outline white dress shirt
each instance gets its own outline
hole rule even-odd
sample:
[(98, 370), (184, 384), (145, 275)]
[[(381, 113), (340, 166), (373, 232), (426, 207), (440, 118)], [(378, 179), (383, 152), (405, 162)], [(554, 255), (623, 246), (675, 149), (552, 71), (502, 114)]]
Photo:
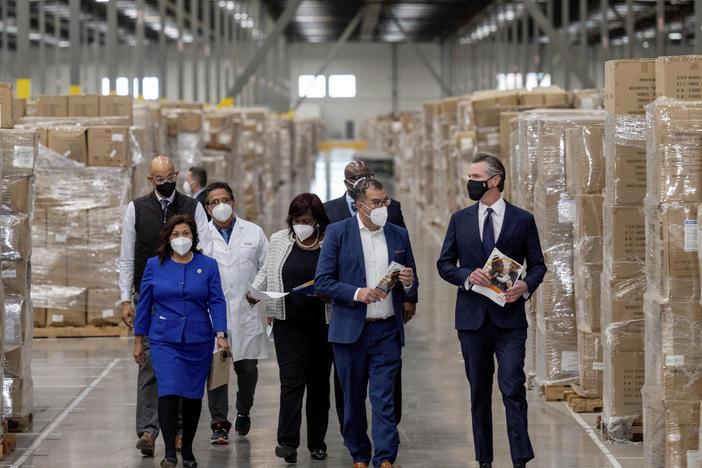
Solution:
[[(375, 288), (382, 277), (388, 265), (389, 265), (387, 244), (383, 228), (373, 231), (370, 230), (361, 222), (360, 213), (356, 216), (358, 221), (363, 251), (366, 277), (366, 287), (371, 288)], [(379, 302), (368, 304), (366, 318), (385, 319), (394, 316), (392, 297), (393, 292), (390, 292), (385, 299)], [(354, 301), (358, 301), (359, 287), (354, 296)]]
[[(122, 303), (131, 301), (134, 278), (134, 261), (136, 236), (135, 221), (135, 210), (133, 201), (129, 201), (122, 224), (122, 229), (121, 250), (119, 264), (119, 283), (121, 299)], [(203, 250), (204, 255), (208, 256), (212, 256), (212, 241), (206, 215), (204, 209), (200, 203), (196, 203), (195, 220), (197, 227), (199, 240), (198, 247)], [(159, 201), (166, 198), (161, 196), (158, 191), (154, 191)], [(175, 195), (175, 190), (172, 195), (168, 198), (169, 204), (173, 202)]]
[[(496, 243), (499, 238), (504, 219), (506, 206), (505, 200), (501, 196), (492, 206), (488, 206), (481, 202), (479, 202), (478, 212), (479, 232), (480, 238), (482, 242), (484, 224), (487, 216), (487, 209), (491, 207), (493, 211), (491, 217), (493, 223), (494, 237)], [(469, 280), (470, 276), (465, 280), (464, 288), (467, 290), (471, 289), (472, 285)], [(523, 296), (525, 300), (529, 298), (529, 292), (527, 291)]]

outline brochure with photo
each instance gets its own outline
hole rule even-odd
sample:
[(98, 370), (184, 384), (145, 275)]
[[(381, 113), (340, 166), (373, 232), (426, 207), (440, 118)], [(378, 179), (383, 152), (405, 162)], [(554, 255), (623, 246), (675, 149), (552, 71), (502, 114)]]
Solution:
[(388, 266), (382, 276), (376, 287), (381, 293), (383, 299), (385, 299), (395, 285), (399, 280), (399, 274), (405, 267), (399, 263), (392, 261)]
[(521, 277), (523, 270), (523, 265), (506, 256), (496, 248), (494, 248), (488, 260), (483, 268), (491, 278), (491, 283), (488, 287), (473, 285), (472, 290), (487, 297), (499, 305), (504, 307), (506, 301), (505, 292), (515, 284)]

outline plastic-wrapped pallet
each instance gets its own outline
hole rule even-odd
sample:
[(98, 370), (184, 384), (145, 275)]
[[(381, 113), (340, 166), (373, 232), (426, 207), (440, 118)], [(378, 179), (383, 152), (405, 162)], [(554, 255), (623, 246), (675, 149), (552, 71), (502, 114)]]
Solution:
[(640, 440), (642, 411), (641, 389), (644, 375), (644, 329), (643, 296), (646, 290), (645, 261), (645, 222), (643, 202), (646, 191), (645, 106), (655, 98), (655, 76), (653, 59), (608, 61), (605, 65), (605, 108), (607, 112), (604, 146), (606, 172), (603, 211), (603, 271), (601, 277), (601, 328), (603, 335), (603, 429), (607, 437), (614, 440)]
[[(660, 97), (647, 107), (647, 193), (645, 203), (646, 225), (646, 268), (648, 281), (645, 308), (645, 335), (646, 368), (643, 395), (644, 403), (645, 455), (651, 459), (649, 466), (687, 467), (687, 453), (698, 449), (699, 401), (702, 397), (702, 307), (700, 303), (700, 267), (698, 247), (698, 207), (702, 199), (699, 171), (702, 164), (699, 148), (702, 141), (702, 101), (684, 101), (667, 97)], [(687, 63), (676, 58), (675, 66), (683, 66)], [(664, 72), (661, 85), (665, 88), (666, 77)], [(657, 69), (657, 86), (661, 70)]]
[(578, 334), (578, 349), (580, 365), (580, 385), (583, 390), (593, 395), (602, 395), (602, 356), (600, 328), (600, 287), (602, 267), (602, 212), (604, 180), (603, 125), (596, 125), (566, 129), (565, 143), (567, 182), (567, 191), (575, 199), (574, 234), (574, 254), (573, 258), (575, 303)]
[(206, 141), (209, 137), (203, 124), (202, 104), (198, 107), (189, 105), (184, 107), (174, 105), (166, 107), (162, 106), (162, 120), (165, 120), (167, 131), (166, 153), (173, 162), (175, 168), (183, 174), (187, 173), (190, 167), (199, 166)]
[(565, 142), (567, 129), (602, 124), (605, 114), (600, 111), (553, 110), (539, 113), (540, 117), (536, 126), (538, 134), (533, 140), (538, 141), (537, 151), (532, 157), (538, 161), (538, 172), (534, 195), (534, 215), (540, 232), (542, 248), (548, 272), (536, 295), (536, 378), (541, 385), (561, 384), (573, 382), (578, 378), (578, 358), (575, 306), (573, 286), (573, 223), (575, 219), (575, 201), (567, 190)]
[(10, 425), (24, 426), (33, 410), (33, 386), (30, 366), (33, 330), (33, 311), (30, 295), (31, 263), (32, 250), (31, 241), (31, 220), (33, 215), (34, 177), (37, 147), (36, 131), (24, 129), (0, 130), (0, 171), (2, 175), (0, 187), (0, 276), (2, 280), (0, 284), (1, 311), (0, 322), (3, 332), (0, 340), (3, 359), (3, 394), (2, 417), (8, 419)]
[[(116, 325), (121, 322), (119, 311), (118, 269), (123, 211), (131, 194), (131, 168), (113, 167), (87, 167), (41, 146), (39, 151), (36, 175), (36, 200), (37, 212), (32, 238), (38, 246), (34, 252), (32, 297), (35, 308), (39, 310), (37, 324), (48, 326)], [(141, 155), (137, 154), (138, 146), (131, 147), (133, 161), (141, 161)]]

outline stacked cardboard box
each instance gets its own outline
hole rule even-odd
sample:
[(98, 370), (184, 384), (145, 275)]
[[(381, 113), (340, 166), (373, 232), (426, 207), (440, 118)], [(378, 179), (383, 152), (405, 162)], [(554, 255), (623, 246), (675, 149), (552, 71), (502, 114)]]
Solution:
[(566, 130), (565, 144), (568, 193), (575, 201), (574, 234), (573, 238), (574, 248), (573, 264), (575, 301), (578, 337), (578, 350), (580, 365), (580, 387), (591, 395), (602, 395), (602, 354), (600, 328), (600, 287), (602, 267), (602, 211), (605, 170), (603, 147), (603, 125), (594, 125), (573, 128)]
[(33, 330), (33, 311), (30, 295), (31, 220), (33, 213), (34, 174), (37, 148), (37, 136), (35, 131), (23, 129), (2, 129), (0, 133), (0, 240), (0, 313), (0, 327), (3, 331), (0, 341), (0, 353), (3, 358), (3, 395), (2, 418), (19, 419), (29, 416), (33, 409), (32, 393), (33, 385), (30, 365)]
[(652, 461), (646, 466), (662, 466), (687, 467), (687, 454), (698, 450), (699, 401), (702, 397), (702, 352), (702, 307), (700, 303), (700, 275), (698, 253), (698, 207), (702, 201), (699, 169), (702, 165), (699, 149), (702, 143), (702, 105), (699, 80), (690, 78), (699, 74), (702, 56), (661, 57), (656, 60), (656, 92), (659, 98), (647, 107), (647, 192), (645, 201), (647, 293), (645, 300), (645, 352), (646, 356), (645, 385), (643, 392), (644, 410), (644, 436), (645, 455)]
[(608, 114), (605, 124), (605, 161), (606, 165), (605, 198), (603, 209), (603, 270), (601, 278), (601, 328), (603, 335), (603, 427), (607, 436), (615, 440), (630, 440), (640, 437), (642, 409), (641, 391), (644, 373), (644, 340), (643, 297), (646, 287), (644, 263), (645, 237), (643, 201), (646, 191), (646, 164), (644, 107), (655, 98), (654, 60), (637, 60), (616, 60), (605, 63), (605, 108)]
[(209, 137), (203, 124), (203, 105), (195, 103), (162, 103), (161, 108), (161, 120), (165, 122), (166, 130), (166, 153), (173, 162), (176, 170), (185, 175), (190, 167), (199, 166), (202, 156), (206, 141)]
[(538, 141), (537, 150), (533, 156), (538, 162), (538, 172), (534, 195), (534, 215), (540, 232), (541, 244), (548, 272), (536, 295), (536, 379), (542, 385), (561, 384), (575, 382), (579, 373), (579, 359), (577, 341), (575, 302), (573, 287), (573, 225), (575, 218), (575, 201), (567, 190), (565, 142), (567, 129), (603, 124), (604, 113), (600, 111), (553, 110), (540, 113), (537, 125), (538, 133), (534, 140)]

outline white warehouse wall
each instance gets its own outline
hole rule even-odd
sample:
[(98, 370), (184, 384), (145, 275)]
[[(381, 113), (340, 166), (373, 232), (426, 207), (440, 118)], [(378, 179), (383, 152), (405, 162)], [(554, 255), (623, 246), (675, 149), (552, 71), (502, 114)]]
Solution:
[[(356, 74), (357, 93), (355, 98), (307, 98), (300, 108), (299, 113), (319, 112), (326, 125), (329, 138), (340, 138), (345, 136), (345, 122), (352, 119), (355, 123), (356, 137), (358, 138), (361, 123), (366, 118), (381, 114), (386, 114), (392, 112), (392, 58), (391, 45), (384, 43), (347, 43), (340, 50), (337, 56), (324, 72), (327, 76), (333, 74)], [(407, 44), (398, 44), (398, 111), (419, 110), (424, 102), (442, 97), (440, 87)], [(291, 64), (291, 101), (293, 106), (298, 96), (297, 82), (300, 74), (314, 74), (319, 68), (333, 44), (291, 43), (289, 49)], [(440, 45), (436, 44), (419, 44), (420, 48), (431, 62), (435, 70), (439, 71), (440, 57)]]

